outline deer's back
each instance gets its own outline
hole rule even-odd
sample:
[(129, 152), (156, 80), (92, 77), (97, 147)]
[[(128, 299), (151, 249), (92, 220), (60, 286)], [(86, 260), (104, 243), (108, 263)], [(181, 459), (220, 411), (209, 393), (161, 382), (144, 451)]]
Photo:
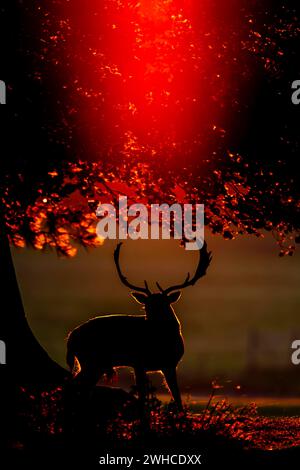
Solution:
[(76, 351), (92, 351), (102, 353), (104, 353), (110, 349), (119, 349), (127, 347), (137, 338), (145, 337), (147, 335), (146, 322), (145, 316), (123, 315), (116, 315), (118, 314), (96, 317), (84, 323), (73, 330), (69, 336), (68, 341), (68, 345)]
[(108, 315), (98, 316), (89, 320), (82, 324), (77, 327), (71, 332), (70, 337), (84, 338), (86, 336), (90, 338), (94, 337), (99, 339), (99, 335), (103, 335), (106, 331), (107, 333), (114, 332), (117, 336), (123, 334), (123, 332), (128, 330), (128, 332), (138, 328), (143, 329), (146, 319), (145, 315), (131, 315), (116, 314), (112, 315)]
[(145, 364), (149, 370), (156, 370), (160, 369), (161, 361), (164, 360), (168, 363), (172, 360), (175, 364), (181, 359), (183, 352), (183, 341), (179, 330), (174, 332), (161, 330), (156, 324), (152, 324), (142, 315), (108, 315), (94, 318), (74, 329), (70, 335), (68, 341), (68, 345), (74, 352), (78, 359), (82, 358), (88, 360), (100, 360), (107, 366), (134, 366), (139, 362)]

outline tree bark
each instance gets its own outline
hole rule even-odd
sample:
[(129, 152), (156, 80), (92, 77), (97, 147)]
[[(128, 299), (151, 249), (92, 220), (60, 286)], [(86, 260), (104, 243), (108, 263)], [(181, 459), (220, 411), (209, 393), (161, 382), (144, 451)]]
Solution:
[(12, 258), (3, 214), (0, 206), (0, 340), (4, 341), (6, 348), (6, 365), (0, 365), (0, 369), (2, 373), (6, 369), (5, 374), (12, 382), (20, 384), (58, 384), (63, 382), (68, 376), (68, 372), (51, 359), (39, 343), (33, 334), (27, 321), (19, 288)]

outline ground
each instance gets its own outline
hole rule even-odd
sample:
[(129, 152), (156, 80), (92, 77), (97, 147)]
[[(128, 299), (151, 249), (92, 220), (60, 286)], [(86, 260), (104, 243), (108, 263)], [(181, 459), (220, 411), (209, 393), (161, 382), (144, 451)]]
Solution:
[[(41, 459), (45, 462), (73, 464), (80, 462), (87, 468), (99, 468), (99, 458), (104, 455), (123, 456), (131, 456), (142, 461), (145, 454), (165, 455), (169, 454), (202, 455), (202, 467), (218, 464), (230, 463), (233, 468), (248, 464), (254, 465), (259, 464), (272, 468), (292, 462), (292, 458), (300, 457), (300, 418), (291, 416), (264, 416), (260, 414), (262, 409), (252, 403), (245, 406), (234, 404), (213, 393), (205, 405), (193, 401), (188, 405), (183, 413), (178, 413), (172, 404), (165, 404), (155, 396), (154, 390), (150, 390), (145, 412), (141, 416), (139, 404), (134, 390), (130, 395), (118, 388), (100, 387), (82, 401), (77, 393), (70, 395), (65, 386), (35, 394), (25, 389), (19, 390), (23, 408), (19, 414), (17, 432), (12, 434), (9, 443), (10, 461), (23, 464), (28, 460), (32, 466), (36, 463), (41, 464)], [(270, 405), (275, 409), (271, 401), (265, 400)], [(142, 464), (135, 461), (135, 468)]]

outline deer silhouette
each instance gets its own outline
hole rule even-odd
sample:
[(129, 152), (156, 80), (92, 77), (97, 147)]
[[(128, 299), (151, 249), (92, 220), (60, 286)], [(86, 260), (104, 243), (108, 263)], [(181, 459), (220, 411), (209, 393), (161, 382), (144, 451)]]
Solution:
[(163, 289), (157, 281), (158, 293), (151, 293), (146, 280), (143, 287), (138, 287), (129, 282), (122, 273), (119, 261), (121, 242), (114, 251), (114, 258), (118, 274), (122, 284), (135, 291), (130, 294), (138, 303), (142, 304), (146, 315), (137, 315), (115, 314), (96, 317), (78, 326), (69, 334), (67, 342), (67, 364), (72, 372), (79, 363), (80, 372), (75, 375), (76, 380), (94, 387), (102, 375), (106, 374), (111, 375), (116, 367), (128, 366), (134, 369), (136, 383), (141, 399), (145, 399), (147, 380), (147, 372), (162, 371), (169, 389), (178, 408), (182, 409), (181, 395), (178, 387), (176, 369), (184, 353), (184, 343), (181, 331), (181, 326), (172, 306), (179, 299), (182, 289), (195, 284), (199, 279), (205, 275), (212, 258), (205, 242), (199, 253), (199, 262), (193, 277), (188, 274), (184, 283)]

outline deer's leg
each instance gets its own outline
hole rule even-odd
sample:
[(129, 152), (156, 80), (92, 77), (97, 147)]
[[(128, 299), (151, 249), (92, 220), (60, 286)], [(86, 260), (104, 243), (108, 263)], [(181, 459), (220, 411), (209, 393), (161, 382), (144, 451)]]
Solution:
[(92, 390), (96, 385), (100, 377), (100, 373), (99, 369), (96, 364), (90, 364), (90, 362), (87, 366), (87, 364), (83, 364), (81, 365), (81, 369), (80, 371), (74, 379), (74, 382), (79, 385), (82, 386), (88, 390)]
[(136, 384), (141, 402), (145, 403), (147, 391), (148, 380), (147, 375), (145, 370), (141, 368), (135, 368), (135, 376)]
[(138, 392), (139, 400), (139, 405), (140, 423), (142, 432), (143, 432), (149, 429), (149, 422), (148, 411), (145, 406), (146, 402), (148, 382), (146, 371), (142, 368), (135, 368), (135, 376), (136, 384)]
[(177, 380), (176, 367), (174, 368), (169, 368), (165, 369), (162, 371), (165, 377), (166, 382), (175, 402), (179, 410), (183, 410), (181, 398)]

